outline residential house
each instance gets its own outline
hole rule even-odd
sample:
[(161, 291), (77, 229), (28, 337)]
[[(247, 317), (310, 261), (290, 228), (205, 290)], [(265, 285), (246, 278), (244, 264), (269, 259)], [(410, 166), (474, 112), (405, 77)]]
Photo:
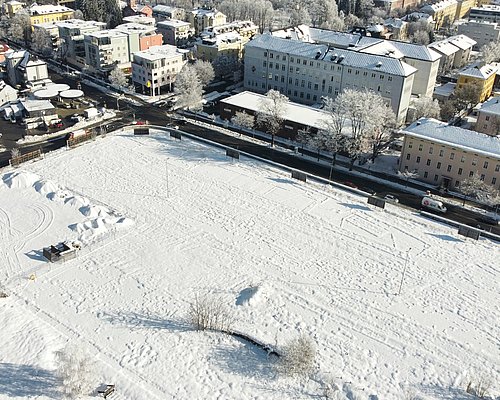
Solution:
[(466, 21), (468, 22), (463, 22), (458, 25), (458, 33), (465, 35), (472, 39), (476, 42), (472, 49), (477, 51), (486, 44), (496, 41), (500, 40), (500, 28), (499, 24), (495, 22), (485, 21)]
[(406, 118), (414, 77), (417, 70), (408, 64), (396, 58), (365, 53), (353, 50), (333, 48), (329, 45), (317, 44), (285, 39), (267, 34), (257, 37), (246, 44), (244, 62), (244, 87), (249, 90), (265, 94), (270, 89), (278, 90), (292, 100), (305, 104), (313, 104), (319, 102), (325, 96), (334, 97), (347, 88), (362, 90), (366, 89), (377, 93), (392, 107), (398, 120), (403, 122)]
[(478, 64), (464, 68), (458, 73), (457, 88), (462, 88), (467, 85), (474, 86), (480, 88), (479, 102), (483, 102), (491, 96), (497, 71), (497, 67), (487, 64), (482, 66)]
[(395, 40), (404, 40), (408, 38), (408, 23), (400, 18), (389, 18), (384, 21), (384, 26), (387, 30), (391, 34), (390, 39)]
[(459, 189), (463, 180), (478, 174), (481, 180), (497, 189), (500, 189), (500, 139), (496, 137), (450, 125), (431, 118), (422, 118), (403, 130), (404, 140), (399, 163), (400, 172), (409, 171), (417, 171), (418, 179), (447, 189)]
[(459, 68), (466, 64), (469, 60), (473, 46), (477, 43), (472, 39), (462, 34), (453, 36), (446, 39), (431, 43), (428, 47), (442, 55), (440, 62), (440, 72), (446, 72), (454, 68)]
[(216, 59), (221, 56), (225, 56), (229, 59), (237, 60), (241, 60), (243, 56), (243, 49), (248, 40), (244, 38), (236, 32), (230, 32), (217, 35), (214, 37), (207, 37), (199, 40), (196, 44), (196, 50), (197, 58), (207, 61), (213, 62)]
[(208, 28), (222, 25), (226, 24), (226, 15), (219, 11), (215, 9), (211, 8), (199, 8), (191, 11), (187, 14), (187, 18), (189, 23), (194, 27), (196, 36)]
[(157, 28), (158, 32), (162, 34), (164, 43), (177, 46), (181, 46), (186, 44), (194, 35), (194, 28), (192, 28), (189, 22), (182, 21), (174, 19), (157, 22)]
[(80, 67), (84, 67), (86, 60), (84, 35), (106, 29), (106, 23), (94, 21), (87, 21), (76, 19), (72, 19), (58, 23), (60, 47), (61, 55), (63, 59)]
[(163, 45), (149, 48), (148, 50), (136, 52), (133, 56), (132, 67), (132, 80), (134, 83), (142, 86), (143, 90), (146, 88), (150, 89), (153, 96), (160, 93), (162, 87), (167, 86), (170, 91), (177, 75), (185, 64), (185, 52), (182, 51), (171, 45)]
[(500, 141), (500, 98), (496, 97), (493, 97), (481, 105), (478, 111), (477, 121), (475, 125), (475, 130), (479, 132), (484, 133), (491, 136), (497, 136)]
[(13, 87), (20, 86), (29, 87), (33, 88), (43, 86), (50, 81), (48, 73), (47, 65), (45, 62), (34, 57), (27, 50), (20, 50), (6, 53), (6, 62), (7, 76), (10, 83)]
[(130, 68), (129, 35), (121, 31), (114, 29), (109, 30), (102, 30), (89, 33), (84, 35), (84, 40), (86, 60), (86, 65), (92, 70), (106, 76), (113, 69), (117, 67), (126, 71), (131, 69)]
[(18, 96), (17, 91), (16, 89), (15, 89), (11, 86), (7, 84), (2, 80), (0, 80), (0, 106), (2, 106), (6, 103), (16, 100)]
[(457, 0), (442, 0), (432, 4), (428, 4), (424, 6), (419, 10), (422, 12), (428, 14), (433, 17), (434, 25), (434, 29), (437, 30), (444, 26), (450, 26), (455, 21), (458, 9), (458, 4)]
[(152, 10), (152, 15), (158, 22), (170, 19), (177, 20), (185, 20), (185, 12), (183, 9), (165, 5), (155, 5)]
[(74, 18), (74, 10), (71, 9), (65, 6), (55, 5), (37, 5), (35, 2), (28, 10), (29, 12), (31, 25), (46, 23), (56, 22), (68, 20)]
[(474, 7), (470, 9), (469, 16), (469, 20), (479, 21), (500, 22), (500, 5), (492, 5), (486, 4), (479, 7)]
[(220, 34), (227, 33), (236, 32), (245, 39), (249, 40), (258, 33), (258, 26), (251, 21), (235, 21), (221, 25), (215, 26), (211, 26), (207, 28), (199, 34), (202, 38), (209, 37), (213, 37)]
[(12, 0), (5, 3), (5, 11), (9, 18), (13, 18), (14, 15), (21, 9), (25, 6), (25, 3), (20, 2), (16, 0)]
[(477, 0), (457, 0), (458, 4), (457, 11), (457, 13), (454, 20), (458, 20), (464, 18), (469, 13), (472, 8), (476, 6)]
[(125, 34), (128, 36), (128, 42), (129, 58), (130, 62), (134, 53), (138, 51), (142, 51), (154, 46), (159, 46), (163, 44), (163, 38), (161, 34), (156, 32), (156, 28), (154, 27), (133, 23), (126, 23), (118, 26), (114, 29)]

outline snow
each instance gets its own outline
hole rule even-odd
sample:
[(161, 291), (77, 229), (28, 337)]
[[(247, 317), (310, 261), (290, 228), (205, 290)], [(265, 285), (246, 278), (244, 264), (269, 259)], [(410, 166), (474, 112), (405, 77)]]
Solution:
[[(498, 346), (499, 245), (483, 238), (477, 241), (458, 236), (455, 228), (431, 221), (391, 204), (384, 211), (367, 205), (365, 199), (320, 184), (297, 182), (280, 169), (243, 157), (238, 161), (227, 158), (222, 150), (188, 140), (176, 141), (158, 133), (142, 137), (122, 133), (101, 138), (72, 150), (61, 149), (36, 162), (5, 172), (0, 183), (0, 279), (10, 296), (0, 300), (0, 325), (3, 341), (0, 356), (0, 398), (62, 398), (57, 384), (55, 353), (69, 343), (94, 355), (95, 388), (104, 383), (117, 384), (116, 399), (249, 399), (318, 398), (323, 392), (319, 380), (335, 381), (347, 398), (400, 400), (406, 389), (415, 390), (424, 399), (470, 398), (464, 391), (468, 377), (485, 376), (492, 380), (491, 397), (500, 395), (500, 352)], [(234, 328), (264, 343), (281, 346), (303, 334), (314, 339), (317, 349), (317, 375), (310, 381), (277, 376), (265, 352), (239, 339), (220, 333), (192, 331), (186, 321), (189, 305), (197, 295), (211, 293), (221, 297), (236, 317)], [(75, 238), (83, 242), (76, 259), (50, 264), (41, 257), (42, 247)], [(401, 295), (397, 295), (405, 262), (407, 269)], [(34, 272), (36, 280), (26, 279)]]

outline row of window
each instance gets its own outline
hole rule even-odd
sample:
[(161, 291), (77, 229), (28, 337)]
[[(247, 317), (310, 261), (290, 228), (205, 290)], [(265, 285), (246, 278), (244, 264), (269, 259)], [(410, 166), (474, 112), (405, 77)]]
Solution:
[[(426, 179), (430, 176), (428, 171), (424, 171), (423, 178)], [(495, 185), (497, 181), (497, 177), (492, 177), (491, 184)], [(480, 174), (480, 179), (481, 181), (485, 181), (485, 174)], [(454, 186), (459, 188), (460, 182), (461, 181), (457, 180), (456, 180)], [(433, 179), (437, 182), (439, 178), (439, 174), (435, 174)], [(474, 171), (469, 171), (469, 177), (473, 177), (474, 175)], [(459, 168), (459, 175), (462, 175), (462, 168)], [(418, 174), (418, 168), (417, 168), (412, 171)], [(405, 166), (405, 171), (409, 170), (408, 166)], [(448, 166), (449, 170), (447, 171), (451, 171), (451, 166)]]
[[(471, 165), (476, 167), (478, 163), (478, 159), (474, 158), (472, 161)], [(483, 164), (483, 169), (487, 169), (489, 165), (489, 161), (484, 161)], [(500, 164), (495, 165), (495, 172), (500, 172)], [(420, 163), (422, 157), (418, 156), (416, 158), (416, 163)], [(406, 156), (406, 160), (410, 160), (411, 159), (411, 155), (409, 152)], [(431, 164), (431, 159), (427, 159), (426, 165), (430, 166)], [(437, 162), (436, 167), (439, 170), (441, 166), (441, 162)], [(465, 156), (461, 156), (461, 162), (464, 163), (465, 161)], [(450, 159), (454, 160), (454, 153), (452, 153), (451, 152)], [(448, 172), (450, 172), (452, 166), (448, 164)], [(463, 170), (459, 167), (459, 171)], [(440, 151), (443, 152), (443, 150)], [(461, 174), (460, 171), (459, 174)]]

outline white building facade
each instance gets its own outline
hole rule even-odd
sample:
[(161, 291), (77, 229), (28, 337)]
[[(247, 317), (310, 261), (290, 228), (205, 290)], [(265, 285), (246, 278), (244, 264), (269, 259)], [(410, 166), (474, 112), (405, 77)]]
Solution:
[(130, 57), (128, 45), (128, 35), (116, 30), (102, 30), (85, 35), (84, 37), (86, 60), (86, 64), (92, 69), (103, 74), (106, 74), (116, 67), (124, 69), (130, 68)]

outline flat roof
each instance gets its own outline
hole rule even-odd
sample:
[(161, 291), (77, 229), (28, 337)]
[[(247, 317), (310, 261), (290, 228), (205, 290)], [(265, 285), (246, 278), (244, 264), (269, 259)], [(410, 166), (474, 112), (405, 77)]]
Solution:
[(179, 56), (181, 56), (185, 53), (180, 51), (176, 46), (166, 44), (166, 45), (157, 46), (153, 46), (148, 49), (143, 51), (139, 51), (134, 53), (134, 57), (137, 57), (151, 61), (152, 61)]
[[(329, 119), (329, 115), (325, 111), (292, 102), (287, 102), (285, 110), (285, 120), (313, 127), (319, 129), (324, 129)], [(222, 100), (219, 102), (250, 110), (257, 113), (261, 108), (261, 103), (267, 101), (266, 96), (248, 91), (244, 91), (242, 92)]]
[(46, 100), (21, 100), (20, 102), (25, 109), (29, 112), (37, 111), (41, 111), (55, 108), (54, 106), (50, 101)]
[(458, 147), (468, 152), (481, 154), (488, 157), (492, 157), (498, 159), (500, 158), (500, 139), (482, 133), (450, 125), (432, 118), (421, 118), (403, 130), (403, 134), (415, 137), (454, 147)]
[(177, 27), (182, 26), (190, 26), (190, 23), (188, 22), (174, 19), (170, 19), (170, 20), (161, 21), (157, 23), (157, 26), (161, 26), (161, 25)]
[(79, 27), (77, 28), (86, 27), (91, 27), (95, 26), (100, 27), (105, 27), (106, 23), (104, 22), (92, 21), (91, 20), (87, 21), (79, 19), (67, 19), (69, 20), (59, 21), (56, 23), (58, 27), (65, 27), (72, 28)]
[(127, 34), (121, 31), (113, 29), (108, 29), (110, 30), (103, 30), (87, 33), (86, 32), (85, 36), (97, 37), (95, 38), (104, 37), (122, 37), (126, 38)]

